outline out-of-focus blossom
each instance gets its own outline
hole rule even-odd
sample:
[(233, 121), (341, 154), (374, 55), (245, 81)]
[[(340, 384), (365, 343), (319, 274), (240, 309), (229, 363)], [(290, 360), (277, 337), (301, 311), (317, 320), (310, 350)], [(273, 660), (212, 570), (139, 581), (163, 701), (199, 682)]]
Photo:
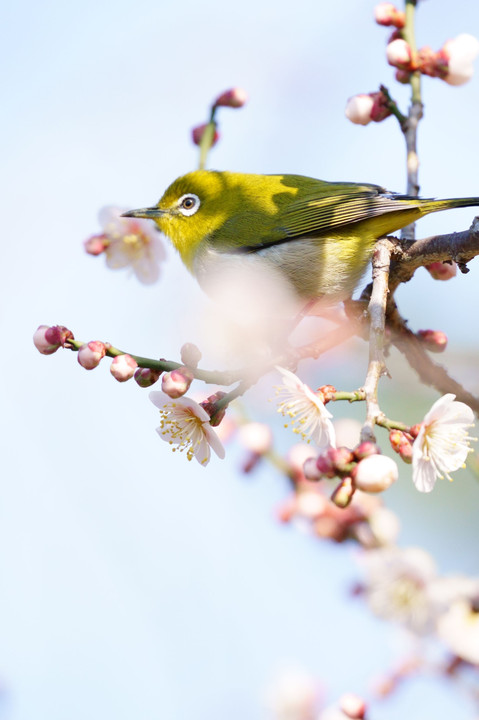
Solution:
[(441, 331), (428, 329), (429, 330), (419, 330), (417, 334), (425, 345), (429, 351), (439, 353), (444, 351), (447, 347), (448, 339), (445, 333)]
[(257, 455), (262, 455), (270, 450), (272, 446), (273, 438), (272, 432), (270, 428), (267, 424), (258, 422), (250, 422), (241, 425), (238, 431), (238, 440), (246, 449)]
[[(287, 451), (286, 459), (296, 480), (306, 479), (305, 473), (306, 464), (310, 463), (316, 467), (317, 451), (308, 444), (306, 443), (296, 443)], [(317, 479), (318, 475), (316, 477), (307, 479)]]
[(187, 367), (181, 367), (169, 372), (163, 374), (162, 381), (162, 389), (170, 398), (175, 399), (184, 395), (188, 390), (194, 378), (192, 373)]
[(125, 382), (133, 377), (138, 366), (137, 362), (128, 354), (123, 354), (114, 358), (110, 366), (110, 372), (117, 381), (121, 382)]
[(298, 670), (289, 670), (283, 672), (268, 688), (266, 696), (266, 705), (274, 720), (314, 720), (316, 716), (316, 709), (319, 701), (318, 696), (318, 686), (311, 676)]
[(374, 15), (376, 23), (383, 26), (393, 26), (399, 29), (403, 28), (405, 24), (405, 13), (398, 10), (392, 3), (382, 2), (374, 7)]
[(397, 38), (388, 44), (386, 50), (386, 56), (389, 64), (402, 70), (410, 70), (412, 67), (412, 52), (408, 43), (403, 39)]
[(398, 478), (398, 468), (396, 462), (392, 459), (384, 455), (374, 454), (365, 458), (358, 463), (354, 469), (352, 475), (355, 487), (367, 492), (376, 493), (381, 492), (389, 488)]
[(426, 268), (430, 274), (433, 279), (442, 281), (446, 281), (456, 276), (457, 272), (457, 266), (455, 262), (450, 263), (440, 262), (435, 262), (426, 266)]
[(350, 448), (355, 448), (359, 442), (360, 438), (361, 427), (362, 427), (360, 422), (351, 418), (341, 418), (332, 422), (335, 430), (336, 442), (338, 446), (344, 446)]
[(438, 619), (437, 628), (438, 635), (453, 653), (469, 663), (479, 665), (479, 610), (477, 598), (472, 603), (470, 599), (459, 599), (452, 603), (445, 613)]
[(241, 88), (235, 87), (224, 92), (215, 100), (214, 105), (215, 107), (221, 106), (235, 108), (239, 108), (245, 105), (248, 99), (248, 96), (245, 90)]
[(34, 333), (33, 339), (34, 345), (41, 354), (49, 355), (54, 353), (70, 339), (73, 339), (73, 333), (67, 328), (63, 326), (52, 326), (40, 325)]
[[(129, 267), (139, 280), (145, 284), (152, 284), (158, 280), (160, 272), (159, 265), (165, 258), (165, 252), (161, 236), (154, 223), (146, 219), (120, 217), (126, 209), (110, 206), (102, 209), (99, 214), (99, 222), (103, 229), (103, 233), (95, 238), (103, 243), (107, 266), (111, 269), (119, 269)], [(91, 243), (93, 239), (91, 237), (86, 243)]]
[[(199, 146), (204, 135), (205, 131), (209, 124), (205, 123), (197, 126), (192, 129), (192, 139), (194, 144)], [(218, 131), (215, 126), (214, 133), (211, 142), (211, 147), (213, 147), (218, 141), (220, 137), (220, 133)]]
[(210, 419), (207, 413), (200, 405), (190, 398), (183, 397), (173, 400), (165, 394), (159, 391), (150, 392), (149, 398), (160, 411), (161, 421), (160, 425), (156, 430), (163, 440), (174, 446), (172, 451), (186, 452), (187, 459), (191, 460), (194, 456), (201, 465), (206, 466), (210, 459), (210, 449), (211, 447), (218, 457), (224, 458), (225, 452), (220, 440), (210, 424)]
[(89, 370), (96, 368), (106, 353), (106, 347), (104, 343), (100, 341), (92, 341), (85, 344), (80, 347), (77, 354), (77, 359), (80, 365), (86, 369)]
[(446, 42), (439, 52), (447, 65), (447, 73), (443, 79), (448, 83), (452, 85), (462, 85), (471, 79), (474, 71), (473, 63), (479, 52), (479, 42), (476, 37), (469, 34), (464, 33)]
[(186, 343), (181, 347), (180, 354), (182, 363), (187, 366), (193, 368), (197, 368), (198, 364), (201, 359), (202, 355), (200, 350), (195, 344), (191, 343)]
[(451, 480), (450, 474), (463, 466), (469, 452), (471, 452), (470, 443), (472, 439), (468, 434), (469, 428), (473, 426), (474, 420), (473, 411), (464, 403), (455, 401), (455, 395), (447, 394), (437, 400), (423, 420), (419, 433), (413, 444), (412, 466), (413, 470), (413, 480), (416, 487), (420, 492), (430, 492), (433, 488), (437, 479), (444, 477)]
[(414, 632), (420, 634), (430, 631), (435, 623), (437, 609), (429, 590), (436, 577), (436, 568), (432, 557), (425, 551), (419, 548), (409, 548), (403, 549), (393, 546), (368, 551), (362, 557), (361, 562), (366, 574), (365, 591), (368, 602), (373, 612), (378, 616), (387, 620), (398, 622)]
[(291, 371), (278, 367), (278, 371), (282, 374), (282, 380), (283, 384), (277, 387), (276, 392), (278, 399), (278, 410), (284, 417), (289, 418), (292, 430), (308, 442), (312, 440), (318, 447), (335, 446), (335, 434), (331, 419), (332, 415), (325, 407), (319, 395), (315, 393)]
[(362, 720), (365, 716), (367, 707), (365, 699), (353, 693), (346, 693), (339, 698), (339, 706), (346, 716), (352, 720)]

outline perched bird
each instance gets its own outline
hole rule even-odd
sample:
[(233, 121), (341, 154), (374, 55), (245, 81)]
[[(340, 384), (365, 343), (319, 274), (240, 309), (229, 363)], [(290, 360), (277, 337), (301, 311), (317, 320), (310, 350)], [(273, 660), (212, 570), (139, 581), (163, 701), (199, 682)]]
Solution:
[(430, 213), (451, 208), (479, 205), (479, 197), (435, 200), (413, 197), (389, 192), (377, 185), (327, 182), (298, 175), (264, 175), (200, 170), (188, 173), (171, 183), (156, 206), (127, 212), (124, 216), (153, 219), (161, 231), (169, 237), (187, 267), (207, 291), (210, 279), (232, 268), (262, 267), (282, 278), (298, 299), (306, 302), (319, 297), (331, 304), (350, 296), (359, 282), (371, 258), (376, 240), (409, 224)]

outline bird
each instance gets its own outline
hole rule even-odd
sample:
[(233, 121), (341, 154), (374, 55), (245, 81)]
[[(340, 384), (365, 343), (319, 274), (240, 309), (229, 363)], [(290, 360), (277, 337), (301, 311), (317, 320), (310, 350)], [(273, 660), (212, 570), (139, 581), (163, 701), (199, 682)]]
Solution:
[(479, 197), (439, 199), (414, 197), (387, 191), (378, 185), (342, 182), (330, 182), (293, 174), (267, 175), (208, 170), (196, 170), (176, 179), (168, 188), (155, 206), (124, 212), (125, 217), (152, 219), (178, 251), (184, 264), (207, 292), (212, 278), (222, 275), (232, 268), (240, 268), (247, 273), (249, 268), (263, 268), (282, 280), (294, 296), (304, 303), (322, 299), (327, 305), (334, 304), (351, 296), (361, 280), (371, 259), (376, 241), (414, 222), (427, 214), (452, 208), (479, 206)]

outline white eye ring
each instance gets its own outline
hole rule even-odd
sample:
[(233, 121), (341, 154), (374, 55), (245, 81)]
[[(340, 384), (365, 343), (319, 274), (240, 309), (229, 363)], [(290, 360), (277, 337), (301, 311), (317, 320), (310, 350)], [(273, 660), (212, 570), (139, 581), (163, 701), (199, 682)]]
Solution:
[(188, 193), (180, 197), (177, 204), (179, 211), (185, 216), (191, 216), (196, 213), (200, 206), (200, 200), (198, 196), (192, 193)]

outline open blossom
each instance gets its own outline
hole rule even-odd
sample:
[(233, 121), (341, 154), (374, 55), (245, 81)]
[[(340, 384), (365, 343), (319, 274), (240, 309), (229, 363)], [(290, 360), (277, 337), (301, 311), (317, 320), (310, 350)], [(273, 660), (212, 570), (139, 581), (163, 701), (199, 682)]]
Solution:
[(452, 603), (447, 610), (439, 619), (437, 625), (438, 636), (443, 640), (452, 652), (464, 660), (473, 664), (479, 665), (479, 612), (477, 607), (477, 603), (468, 599), (462, 598)]
[(479, 41), (472, 35), (464, 33), (451, 40), (447, 41), (439, 53), (447, 64), (447, 73), (444, 78), (446, 82), (452, 85), (462, 85), (471, 79), (474, 70), (473, 66), (473, 62), (479, 53)]
[(331, 421), (332, 415), (325, 407), (319, 395), (315, 393), (292, 372), (280, 367), (276, 367), (282, 375), (283, 384), (277, 387), (276, 392), (278, 399), (278, 412), (290, 419), (290, 424), (294, 432), (301, 435), (302, 439), (308, 441), (312, 440), (319, 447), (335, 446), (335, 431)]
[(210, 459), (210, 447), (214, 450), (218, 457), (224, 458), (225, 452), (221, 442), (210, 424), (210, 417), (200, 405), (190, 398), (183, 397), (173, 400), (162, 391), (150, 392), (149, 398), (160, 411), (161, 421), (157, 431), (161, 438), (171, 445), (175, 445), (174, 450), (185, 451), (188, 461), (195, 457), (202, 466), (207, 465)]
[(413, 470), (413, 480), (419, 492), (430, 492), (433, 488), (437, 478), (445, 477), (451, 480), (450, 474), (463, 466), (468, 454), (471, 450), (468, 429), (473, 426), (474, 418), (473, 411), (464, 403), (455, 401), (455, 395), (447, 394), (437, 400), (423, 420), (419, 433), (413, 444), (412, 466)]
[[(129, 267), (139, 280), (145, 284), (151, 284), (157, 281), (160, 273), (159, 265), (165, 258), (165, 250), (158, 231), (153, 223), (144, 219), (120, 217), (125, 210), (120, 208), (110, 206), (102, 209), (99, 214), (99, 221), (103, 229), (103, 233), (97, 237), (102, 239), (107, 266), (111, 269), (117, 269)], [(86, 242), (91, 243), (92, 239)]]

